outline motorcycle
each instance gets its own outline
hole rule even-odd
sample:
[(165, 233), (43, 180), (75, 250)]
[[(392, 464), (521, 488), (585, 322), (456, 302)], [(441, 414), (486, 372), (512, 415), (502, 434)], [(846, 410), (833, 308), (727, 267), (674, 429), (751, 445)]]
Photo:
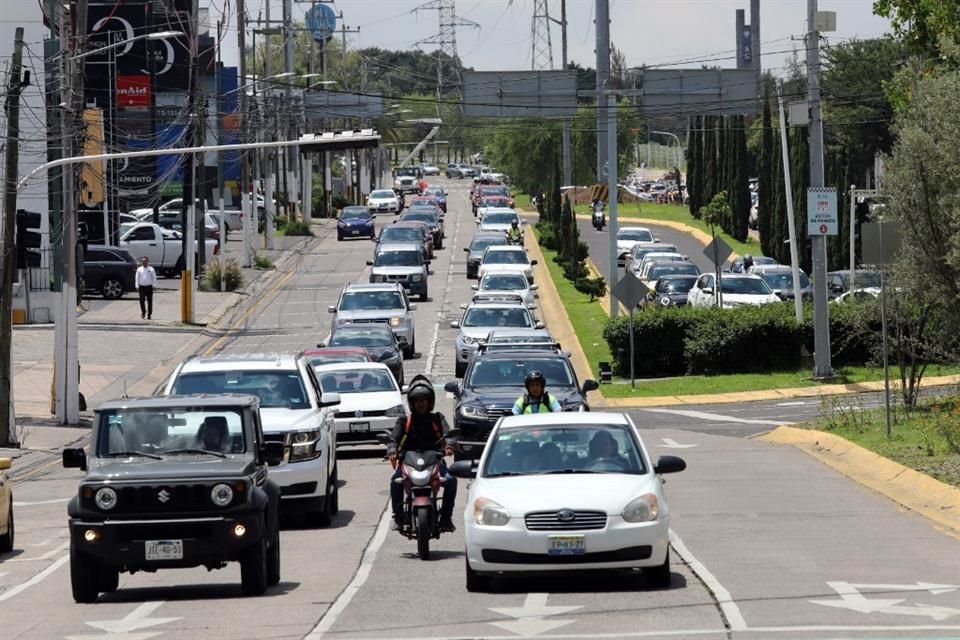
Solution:
[[(399, 531), (405, 538), (417, 540), (418, 554), (421, 560), (428, 560), (430, 555), (430, 539), (439, 539), (441, 532), (439, 525), (440, 515), (440, 489), (451, 478), (440, 473), (442, 455), (436, 450), (429, 451), (407, 451), (400, 462), (402, 476), (394, 481), (403, 485), (405, 495), (402, 519), (403, 525)], [(451, 429), (447, 434), (447, 438), (455, 438), (458, 434), (457, 430)]]
[(592, 212), (592, 223), (596, 230), (602, 231), (606, 223), (605, 219), (605, 215), (603, 210), (602, 205), (595, 205)]

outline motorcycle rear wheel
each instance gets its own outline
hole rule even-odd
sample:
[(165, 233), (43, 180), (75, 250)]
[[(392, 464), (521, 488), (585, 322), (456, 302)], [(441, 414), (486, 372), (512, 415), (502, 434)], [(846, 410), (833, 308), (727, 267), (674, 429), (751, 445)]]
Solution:
[(432, 527), (430, 515), (430, 510), (426, 508), (421, 508), (416, 513), (416, 522), (415, 522), (417, 538), (418, 554), (421, 560), (429, 560), (430, 554), (430, 539), (432, 535)]

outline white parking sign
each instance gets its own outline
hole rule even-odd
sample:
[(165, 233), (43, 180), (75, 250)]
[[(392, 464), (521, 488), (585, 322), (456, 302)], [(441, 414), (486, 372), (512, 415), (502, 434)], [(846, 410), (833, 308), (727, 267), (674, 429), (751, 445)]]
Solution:
[(808, 189), (807, 200), (807, 218), (808, 236), (827, 235), (838, 235), (838, 217), (836, 189), (831, 187), (813, 187)]

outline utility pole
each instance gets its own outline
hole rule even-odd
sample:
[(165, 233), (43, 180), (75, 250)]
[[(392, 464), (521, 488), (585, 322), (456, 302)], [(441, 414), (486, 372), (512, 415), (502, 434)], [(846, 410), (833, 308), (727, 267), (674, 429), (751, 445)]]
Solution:
[(610, 90), (609, 81), (610, 42), (609, 35), (610, 22), (609, 17), (609, 0), (595, 0), (596, 71), (597, 111), (597, 143), (596, 178), (599, 184), (604, 178), (604, 166), (608, 159), (607, 123), (608, 113), (607, 107), (609, 98), (606, 92)]
[[(562, 124), (562, 139), (563, 177), (565, 185), (573, 185), (571, 145), (571, 122), (569, 118), (564, 118)], [(561, 15), (560, 22), (562, 38), (562, 67), (566, 72), (568, 65), (568, 50), (566, 0), (561, 0)]]
[(18, 176), (20, 99), (24, 85), (21, 81), (24, 27), (17, 27), (15, 31), (14, 51), (9, 74), (5, 107), (7, 122), (4, 193), (2, 261), (2, 289), (0, 293), (0, 426), (0, 448), (16, 444), (16, 438), (12, 391), (12, 313), (13, 275), (16, 265), (14, 246), (14, 229), (17, 204), (17, 188)]
[[(808, 30), (807, 35), (807, 57), (808, 95), (810, 119), (809, 128), (809, 136), (810, 188), (824, 187), (823, 140), (823, 130), (819, 73), (819, 33), (817, 25), (817, 0), (808, 0), (807, 7)], [(814, 378), (825, 378), (833, 375), (830, 350), (829, 317), (826, 276), (827, 244), (825, 235), (813, 235), (812, 240), (812, 251), (814, 295)]]
[[(607, 148), (609, 156), (607, 162), (609, 166), (607, 178), (609, 207), (609, 227), (608, 231), (609, 243), (610, 286), (612, 287), (618, 276), (618, 255), (616, 238), (618, 230), (618, 194), (617, 131), (616, 96), (611, 93), (609, 97), (607, 125), (607, 131), (597, 131), (598, 143), (605, 132), (607, 136)], [(619, 304), (615, 297), (610, 295), (610, 318), (617, 318)]]
[[(183, 255), (184, 261), (184, 269), (181, 273), (181, 321), (186, 324), (192, 323), (194, 319), (194, 290), (196, 267), (197, 230), (196, 211), (196, 174), (197, 154), (188, 154), (183, 190), (183, 207), (181, 216), (184, 232)], [(189, 133), (188, 138), (193, 147), (199, 146), (200, 121), (198, 48), (199, 34), (199, 0), (192, 0), (189, 33), (189, 44), (191, 53), (189, 67), (189, 90), (188, 103)], [(201, 246), (205, 251), (205, 239), (200, 236)]]
[[(248, 267), (252, 266), (251, 238), (256, 234), (251, 234), (251, 228), (256, 230), (256, 198), (252, 191), (250, 168), (250, 154), (245, 151), (240, 153), (241, 175), (241, 213), (243, 220), (243, 266)], [(240, 77), (239, 86), (243, 87), (247, 83), (246, 46), (245, 42), (246, 18), (245, 0), (237, 0), (238, 40), (238, 46), (240, 54), (239, 67), (239, 73)], [(240, 139), (241, 143), (247, 142), (247, 122), (246, 89), (240, 89), (238, 100)]]
[[(301, 173), (298, 169), (299, 150), (293, 147), (286, 149), (285, 154), (287, 171), (285, 173), (287, 201), (288, 205), (287, 212), (288, 220), (296, 217), (297, 213), (295, 205), (300, 191), (298, 177)], [(284, 0), (283, 7), (284, 59), (284, 71), (292, 75), (294, 71), (294, 32), (292, 22), (292, 0)], [(286, 82), (286, 118), (287, 139), (293, 139), (297, 137), (291, 108), (292, 92), (292, 78)]]

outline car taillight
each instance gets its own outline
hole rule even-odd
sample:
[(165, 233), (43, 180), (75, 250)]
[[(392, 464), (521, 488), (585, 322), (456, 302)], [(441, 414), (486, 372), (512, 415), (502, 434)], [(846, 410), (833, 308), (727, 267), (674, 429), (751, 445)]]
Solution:
[(221, 245), (217, 244), (214, 249), (214, 255), (219, 255), (220, 251), (220, 246)]

